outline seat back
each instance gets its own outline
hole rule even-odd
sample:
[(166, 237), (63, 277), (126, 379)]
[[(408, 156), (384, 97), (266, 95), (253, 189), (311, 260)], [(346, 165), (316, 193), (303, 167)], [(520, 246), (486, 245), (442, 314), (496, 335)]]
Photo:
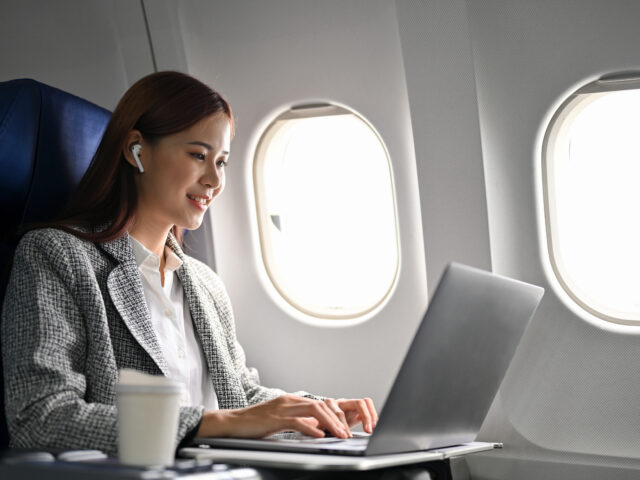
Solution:
[[(3, 226), (0, 232), (0, 306), (4, 299), (13, 253), (17, 244), (17, 234), (25, 224), (50, 220), (60, 211), (84, 174), (98, 146), (110, 117), (110, 112), (78, 97), (30, 79), (20, 79), (0, 83), (0, 201), (0, 220)], [(0, 367), (0, 451), (8, 447), (8, 434), (4, 408), (4, 394), (2, 369)]]

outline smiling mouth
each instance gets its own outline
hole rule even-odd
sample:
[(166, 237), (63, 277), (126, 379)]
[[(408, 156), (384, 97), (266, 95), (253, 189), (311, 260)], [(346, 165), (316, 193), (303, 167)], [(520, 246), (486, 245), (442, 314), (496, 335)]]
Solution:
[(191, 200), (200, 204), (203, 206), (207, 206), (210, 201), (210, 197), (200, 196), (188, 194), (185, 196)]

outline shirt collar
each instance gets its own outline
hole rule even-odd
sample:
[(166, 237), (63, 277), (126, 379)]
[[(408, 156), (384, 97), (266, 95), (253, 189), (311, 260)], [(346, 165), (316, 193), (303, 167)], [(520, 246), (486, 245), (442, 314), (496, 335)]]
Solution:
[[(158, 271), (160, 266), (160, 258), (148, 249), (134, 237), (130, 235), (134, 255), (136, 263), (139, 268), (146, 267)], [(178, 269), (183, 263), (183, 262), (169, 246), (165, 245), (164, 253), (165, 255), (165, 272), (172, 272)]]

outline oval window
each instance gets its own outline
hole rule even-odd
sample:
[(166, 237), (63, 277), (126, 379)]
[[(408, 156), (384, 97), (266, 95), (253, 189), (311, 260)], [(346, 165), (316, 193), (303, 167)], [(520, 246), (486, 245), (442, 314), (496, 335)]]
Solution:
[(633, 324), (640, 322), (640, 209), (640, 136), (637, 129), (640, 124), (640, 77), (624, 75), (605, 78), (590, 84), (574, 93), (558, 110), (548, 129), (543, 147), (543, 182), (548, 245), (553, 269), (563, 288), (581, 306), (596, 316), (618, 323)]
[(296, 309), (310, 316), (331, 319), (342, 319), (359, 317), (377, 308), (389, 294), (396, 279), (399, 266), (399, 250), (393, 186), (389, 156), (380, 138), (370, 125), (359, 116), (344, 108), (332, 105), (315, 105), (290, 109), (276, 118), (265, 130), (258, 144), (254, 161), (254, 183), (261, 252), (267, 274), (279, 294)]

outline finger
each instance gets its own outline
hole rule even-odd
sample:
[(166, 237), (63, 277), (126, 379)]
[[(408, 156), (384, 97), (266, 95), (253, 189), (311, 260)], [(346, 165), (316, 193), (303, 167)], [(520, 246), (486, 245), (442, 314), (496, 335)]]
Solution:
[(347, 400), (344, 404), (340, 403), (343, 408), (349, 408), (353, 410), (356, 410), (361, 420), (364, 430), (368, 433), (372, 433), (373, 429), (372, 420), (368, 405), (364, 400), (360, 399), (354, 400)]
[(324, 399), (328, 407), (336, 416), (340, 421), (346, 430), (348, 431), (350, 430), (347, 421), (345, 413), (340, 407), (336, 400), (331, 398)]
[(319, 422), (316, 418), (312, 417), (300, 417), (304, 422), (314, 427), (319, 427)]
[(321, 438), (325, 436), (324, 432), (319, 428), (313, 425), (314, 422), (309, 422), (309, 418), (299, 417), (291, 417), (286, 420), (286, 425), (284, 429), (288, 429), (293, 430), (312, 437)]
[(375, 428), (378, 422), (379, 417), (373, 401), (372, 399), (368, 397), (364, 399), (367, 404), (370, 413), (372, 418), (373, 424), (373, 428)]
[(319, 422), (321, 427), (325, 428), (333, 435), (340, 438), (346, 438), (347, 434), (340, 421), (333, 412), (329, 410), (325, 403), (317, 400), (312, 400), (308, 402), (298, 402), (297, 404), (285, 407), (286, 409), (286, 416), (305, 417), (315, 417)]
[[(340, 438), (347, 438), (351, 436), (350, 430), (347, 430), (335, 411), (329, 407), (326, 403), (322, 402), (318, 402), (318, 406), (324, 413), (326, 418), (330, 419), (333, 429), (328, 426), (331, 433), (336, 436)], [(338, 406), (338, 410), (342, 411), (341, 410)]]
[(353, 436), (351, 433), (349, 425), (344, 411), (340, 407), (336, 400), (330, 398), (326, 398), (325, 402), (330, 410), (335, 414), (342, 424), (349, 437)]

